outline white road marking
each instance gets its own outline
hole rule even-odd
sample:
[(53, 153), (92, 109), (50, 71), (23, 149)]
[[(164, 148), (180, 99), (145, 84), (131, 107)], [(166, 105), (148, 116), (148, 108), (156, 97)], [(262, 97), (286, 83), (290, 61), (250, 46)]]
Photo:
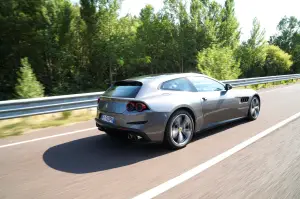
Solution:
[(282, 121), (260, 133), (241, 143), (226, 151), (219, 155), (218, 155), (211, 159), (187, 171), (178, 176), (147, 191), (133, 198), (134, 199), (149, 199), (157, 196), (176, 186), (193, 177), (206, 170), (207, 169), (220, 162), (234, 154), (248, 146), (252, 144), (258, 140), (266, 136), (279, 128), (300, 117), (300, 112), (298, 112), (298, 113)]
[(91, 128), (90, 128), (74, 131), (65, 133), (49, 136), (33, 139), (19, 142), (17, 142), (13, 143), (4, 145), (0, 145), (0, 148), (4, 148), (17, 145), (28, 143), (34, 142), (47, 139), (58, 137), (74, 134), (79, 133), (86, 131), (98, 129), (95, 127)]

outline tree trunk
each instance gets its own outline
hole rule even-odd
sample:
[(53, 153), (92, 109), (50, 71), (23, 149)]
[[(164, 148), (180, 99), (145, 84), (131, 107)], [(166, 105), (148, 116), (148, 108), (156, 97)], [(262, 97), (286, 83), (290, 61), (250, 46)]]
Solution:
[(181, 57), (181, 73), (183, 73), (183, 57)]
[[(110, 84), (111, 86), (113, 82), (112, 71), (111, 58), (109, 58), (109, 74)], [(111, 56), (110, 55), (110, 57), (111, 57)]]

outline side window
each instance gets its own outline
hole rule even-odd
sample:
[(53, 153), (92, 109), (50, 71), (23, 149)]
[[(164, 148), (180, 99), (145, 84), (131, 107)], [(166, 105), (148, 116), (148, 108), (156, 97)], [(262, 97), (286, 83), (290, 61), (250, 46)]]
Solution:
[(182, 91), (189, 91), (191, 92), (195, 90), (188, 80), (184, 78), (177, 78), (179, 79), (175, 79), (167, 81), (162, 84), (160, 89), (165, 90)]
[(211, 79), (204, 77), (197, 76), (193, 77), (188, 77), (188, 78), (192, 83), (194, 85), (198, 92), (203, 92), (216, 91), (220, 91), (225, 90), (224, 86), (218, 82)]

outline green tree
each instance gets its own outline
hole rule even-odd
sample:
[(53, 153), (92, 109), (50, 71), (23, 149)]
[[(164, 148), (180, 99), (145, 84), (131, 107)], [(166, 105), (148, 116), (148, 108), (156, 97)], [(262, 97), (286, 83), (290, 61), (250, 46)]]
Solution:
[[(210, 48), (214, 51), (221, 50), (223, 58), (228, 56), (228, 64), (233, 67), (239, 62), (234, 59), (239, 37), (239, 26), (235, 17), (234, 0), (226, 0), (224, 6), (212, 0), (164, 0), (164, 7), (156, 13), (151, 5), (145, 6), (141, 11), (139, 16), (129, 16), (119, 17), (118, 15), (122, 0), (80, 0), (78, 4), (72, 4), (70, 0), (53, 0), (49, 1), (39, 0), (32, 1), (22, 0), (8, 0), (0, 3), (0, 79), (1, 85), (0, 100), (13, 98), (14, 89), (17, 81), (17, 72), (21, 66), (20, 59), (27, 56), (38, 80), (45, 86), (45, 95), (56, 95), (104, 90), (114, 81), (134, 76), (155, 73), (188, 72), (198, 70), (198, 53), (207, 53)], [(254, 54), (250, 44), (247, 49), (258, 58), (261, 53), (258, 49)], [(248, 54), (244, 52), (242, 61), (246, 63)], [(214, 59), (218, 60), (217, 55), (213, 54)], [(250, 71), (249, 76), (256, 74)], [(210, 68), (217, 70), (212, 64)], [(203, 66), (203, 70), (210, 70)]]
[(263, 67), (265, 63), (266, 55), (266, 48), (267, 44), (265, 40), (265, 31), (260, 29), (262, 28), (261, 27), (259, 22), (256, 17), (255, 19), (254, 17), (253, 24), (253, 29), (252, 27), (250, 38), (246, 41), (248, 42), (243, 42), (242, 44), (238, 49), (238, 58), (240, 59), (241, 63), (241, 68), (242, 72), (241, 76), (246, 78), (247, 77), (256, 77), (264, 75), (264, 72)]
[(68, 92), (72, 91), (72, 87), (70, 83), (72, 78), (72, 68), (75, 64), (75, 60), (72, 52), (74, 48), (72, 35), (71, 30), (71, 26), (75, 17), (74, 10), (73, 6), (68, 1), (62, 0), (54, 0), (50, 1), (46, 1), (44, 6), (45, 8), (44, 13), (43, 11), (46, 27), (39, 32), (39, 49), (37, 49), (37, 56), (31, 59), (35, 61), (32, 66), (35, 70), (40, 78), (42, 82), (45, 87), (45, 92), (48, 94), (60, 94), (61, 91)]
[(283, 50), (292, 55), (293, 62), (294, 62), (291, 68), (291, 72), (298, 73), (300, 72), (300, 19), (299, 21), (296, 17), (290, 16), (292, 17), (286, 17), (282, 18), (277, 27), (278, 31), (278, 33), (270, 38), (270, 43), (278, 46)]
[(28, 57), (33, 60), (37, 60), (38, 39), (39, 31), (45, 27), (43, 15), (42, 15), (44, 8), (44, 0), (36, 0), (32, 1), (24, 0), (6, 0), (4, 1), (0, 1), (0, 22), (1, 26), (0, 31), (0, 82), (1, 86), (0, 93), (0, 100), (13, 99), (14, 87), (17, 81), (17, 71), (19, 70), (21, 57)]
[(224, 8), (222, 10), (221, 17), (222, 19), (219, 32), (219, 39), (223, 46), (228, 46), (234, 49), (238, 46), (239, 42), (240, 36), (239, 24), (237, 18), (235, 17), (235, 13), (234, 0), (226, 0)]
[(291, 55), (290, 55), (279, 48), (278, 46), (271, 45), (269, 46), (268, 46), (266, 51), (267, 53), (266, 59), (264, 67), (265, 75), (267, 76), (272, 75), (276, 75), (285, 74), (289, 72), (291, 67), (293, 63), (291, 59)]
[(172, 23), (172, 25), (169, 25), (171, 31), (172, 42), (168, 42), (168, 45), (173, 46), (173, 50), (172, 50), (174, 57), (172, 57), (174, 61), (176, 72), (184, 72), (188, 71), (195, 70), (197, 49), (196, 48), (196, 35), (195, 28), (191, 22), (191, 19), (187, 11), (187, 4), (182, 1), (178, 0), (165, 0), (164, 3), (165, 3), (164, 10), (165, 18), (164, 22), (168, 23), (168, 24)]
[(216, 1), (211, 2), (207, 0), (206, 1), (198, 0), (192, 0), (190, 9), (191, 15), (191, 20), (193, 25), (195, 29), (196, 35), (197, 51), (200, 51), (211, 46), (220, 44), (220, 34), (219, 34), (222, 21), (222, 7), (219, 3), (215, 2)]
[[(155, 44), (156, 42), (154, 37), (155, 37), (154, 31), (155, 21), (156, 16), (154, 12), (154, 8), (150, 5), (147, 5), (141, 10), (140, 15), (141, 25), (138, 27), (137, 32), (137, 46), (140, 51), (139, 56), (139, 57), (143, 59), (139, 59), (141, 61), (152, 60), (142, 63), (141, 64), (147, 68), (141, 68), (144, 72), (148, 73), (153, 74), (155, 70), (155, 65), (152, 63), (156, 61), (155, 60), (157, 55), (157, 52), (155, 48)], [(149, 57), (146, 59), (143, 58)]]
[(227, 47), (219, 47), (213, 46), (215, 47), (205, 49), (201, 52), (199, 52), (198, 57), (198, 68), (200, 72), (207, 75), (215, 78), (221, 80), (234, 79), (238, 78), (241, 72), (239, 67), (240, 63), (235, 59), (234, 52), (231, 48)]
[(16, 94), (18, 98), (24, 98), (43, 97), (44, 95), (44, 88), (42, 84), (38, 81), (28, 61), (28, 58), (24, 58), (21, 60), (22, 68), (21, 66), (19, 73), (18, 71), (18, 76), (19, 76), (17, 85), (15, 87)]

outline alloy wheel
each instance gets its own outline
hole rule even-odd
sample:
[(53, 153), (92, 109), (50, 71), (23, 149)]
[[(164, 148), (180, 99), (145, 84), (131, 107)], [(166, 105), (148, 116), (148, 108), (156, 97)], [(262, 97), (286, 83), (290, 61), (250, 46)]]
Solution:
[(178, 145), (185, 145), (190, 139), (192, 135), (193, 128), (193, 124), (191, 119), (188, 115), (184, 114), (179, 114), (181, 115), (176, 116), (172, 123), (171, 128), (171, 135), (172, 141), (176, 143)]

